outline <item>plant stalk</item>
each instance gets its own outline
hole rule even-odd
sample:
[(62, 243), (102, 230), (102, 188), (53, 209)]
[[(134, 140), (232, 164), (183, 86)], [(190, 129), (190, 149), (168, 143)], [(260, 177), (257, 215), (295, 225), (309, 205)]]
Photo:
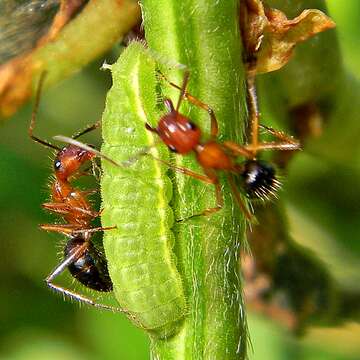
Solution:
[[(202, 216), (177, 223), (173, 229), (176, 237), (175, 250), (178, 260), (178, 268), (183, 277), (189, 312), (179, 333), (170, 339), (152, 338), (152, 359), (242, 359), (246, 357), (247, 333), (246, 323), (241, 294), (239, 270), (239, 253), (244, 241), (245, 223), (244, 216), (233, 201), (227, 181), (222, 181), (225, 203), (221, 211), (208, 217)], [(220, 140), (227, 139), (241, 143), (246, 114), (244, 72), (241, 56), (241, 40), (238, 22), (238, 1), (217, 2), (206, 0), (143, 0), (142, 7), (146, 38), (149, 47), (164, 59), (161, 69), (170, 80), (178, 84), (182, 83), (183, 71), (168, 64), (175, 62), (187, 65), (191, 75), (188, 91), (213, 108), (218, 119)], [(174, 186), (173, 206), (176, 219), (184, 219), (205, 209), (214, 206), (215, 198), (213, 187), (173, 171), (172, 178)], [(184, 104), (180, 110), (190, 117), (202, 129), (205, 136), (209, 133), (210, 119), (206, 112), (191, 105)], [(203, 172), (192, 156), (173, 156), (175, 165), (190, 168), (199, 173)], [(176, 103), (180, 92), (170, 87), (163, 92)]]

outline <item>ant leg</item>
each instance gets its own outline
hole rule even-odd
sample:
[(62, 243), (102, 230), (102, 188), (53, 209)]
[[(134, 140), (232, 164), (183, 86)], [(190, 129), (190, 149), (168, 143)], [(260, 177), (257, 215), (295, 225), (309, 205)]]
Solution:
[(90, 190), (85, 190), (81, 192), (84, 196), (89, 196), (99, 193), (100, 190), (98, 189), (88, 189)]
[(98, 227), (87, 229), (81, 229), (72, 231), (72, 234), (83, 233), (92, 233), (97, 232), (110, 230), (117, 229), (117, 226), (111, 226), (107, 227)]
[(74, 174), (69, 177), (70, 181), (78, 179), (84, 176), (94, 176), (99, 182), (100, 175), (98, 174), (101, 174), (101, 170), (100, 166), (96, 163), (95, 159), (90, 159), (91, 163), (91, 166), (87, 167), (84, 169), (80, 171), (78, 171)]
[[(216, 207), (206, 209), (201, 213), (190, 216), (188, 219), (198, 216), (206, 216), (210, 215), (215, 212), (219, 211), (223, 206), (223, 199), (220, 186), (216, 173), (209, 170), (205, 171), (206, 175), (199, 174), (189, 169), (183, 167), (179, 167), (161, 159), (154, 157), (152, 157), (156, 160), (166, 165), (170, 168), (181, 173), (189, 176), (209, 184), (213, 184), (215, 187), (216, 203)], [(180, 222), (186, 220), (182, 219), (177, 221)]]
[(282, 141), (282, 142), (297, 145), (299, 149), (300, 148), (300, 144), (297, 140), (281, 131), (273, 129), (273, 128), (260, 124), (259, 126), (260, 128), (265, 130), (271, 134), (275, 137)]
[(81, 171), (79, 171), (69, 177), (70, 181), (78, 179), (83, 176), (92, 176), (92, 167), (89, 167)]
[(101, 170), (100, 166), (96, 163), (95, 159), (91, 159), (91, 170), (92, 174), (98, 182), (100, 181), (101, 171)]
[[(186, 91), (186, 87), (184, 89), (184, 83), (187, 87), (187, 84), (189, 76), (189, 72), (187, 71), (186, 70), (184, 77), (184, 81), (182, 87), (181, 87), (170, 81), (160, 72), (161, 77), (166, 81), (172, 86), (177, 89), (181, 91), (181, 93), (179, 101), (183, 98), (189, 101), (195, 105), (196, 106), (201, 108), (206, 111), (209, 115), (211, 120), (211, 138), (213, 139), (217, 137), (218, 133), (218, 123), (215, 114), (214, 110), (208, 105), (190, 94)], [(176, 109), (177, 111), (178, 109), (178, 105)]]
[(186, 98), (186, 93), (187, 93), (186, 89), (188, 84), (190, 74), (188, 70), (187, 69), (184, 74), (182, 86), (181, 87), (171, 82), (166, 78), (164, 74), (162, 74), (159, 70), (158, 72), (165, 81), (166, 81), (172, 86), (180, 90), (180, 95), (177, 104), (176, 109), (175, 109), (171, 100), (170, 99), (166, 99), (165, 101), (165, 105), (167, 108), (169, 112), (178, 111), (180, 107), (182, 100)]
[(203, 213), (205, 216), (209, 215), (218, 211), (223, 207), (224, 203), (223, 196), (222, 196), (220, 184), (217, 178), (217, 182), (214, 184), (215, 188), (216, 203), (216, 207), (207, 209), (203, 211)]
[(300, 144), (293, 142), (270, 142), (258, 143), (254, 149), (253, 144), (242, 146), (237, 144), (226, 140), (223, 144), (224, 147), (230, 150), (234, 154), (239, 156), (243, 156), (249, 159), (254, 159), (256, 153), (260, 150), (296, 150), (300, 149)]
[(42, 204), (42, 207), (48, 210), (56, 213), (63, 214), (73, 213), (77, 211), (78, 212), (85, 215), (95, 218), (99, 216), (99, 212), (71, 206), (66, 204), (60, 203), (46, 203)]
[(99, 212), (85, 209), (76, 207), (71, 207), (72, 212), (75, 211), (77, 211), (85, 215), (87, 215), (91, 217), (96, 218), (98, 217), (100, 213)]
[(71, 208), (67, 205), (62, 203), (43, 203), (41, 206), (45, 209), (54, 212), (58, 214), (67, 214), (71, 212)]
[[(71, 181), (76, 180), (84, 176), (94, 176), (93, 171), (93, 166), (91, 165), (92, 166), (87, 166), (87, 167), (81, 170), (75, 171), (77, 172), (69, 176), (68, 180), (71, 182)], [(93, 161), (95, 159), (90, 159), (90, 161)]]
[(247, 158), (254, 158), (254, 155), (252, 151), (247, 148), (247, 146), (242, 146), (236, 143), (229, 141), (225, 141), (222, 145), (227, 149), (231, 151), (233, 155), (239, 156), (243, 156)]
[(81, 229), (81, 227), (80, 225), (78, 226), (70, 224), (40, 224), (39, 226), (42, 230), (60, 233), (69, 236), (71, 236), (72, 232), (76, 230)]
[(80, 233), (90, 233), (103, 231), (115, 229), (116, 227), (117, 226), (105, 227), (101, 227), (91, 228), (85, 229), (80, 226), (78, 226), (70, 224), (42, 224), (41, 223), (40, 228), (46, 231), (58, 232), (59, 233), (69, 236)]
[(256, 148), (257, 149), (253, 149), (251, 145), (247, 146), (246, 145), (246, 149), (251, 151), (252, 150), (256, 151), (263, 150), (299, 150), (300, 148), (300, 144), (298, 143), (290, 143), (286, 142), (282, 143), (272, 142), (265, 142), (263, 143), (259, 143)]
[(246, 218), (250, 221), (253, 219), (253, 216), (248, 209), (245, 204), (242, 200), (239, 193), (238, 189), (231, 174), (228, 175), (228, 180), (232, 190), (232, 192), (234, 195), (237, 203), (241, 210), (244, 214)]
[(145, 128), (149, 131), (157, 134), (158, 133), (157, 129), (152, 127), (149, 123), (145, 123)]
[(195, 214), (191, 216), (186, 219), (178, 220), (178, 222), (191, 219), (195, 217), (204, 216), (209, 216), (222, 209), (224, 202), (223, 197), (221, 191), (221, 187), (217, 177), (215, 173), (212, 173), (208, 172), (207, 174), (209, 177), (214, 182), (212, 182), (215, 187), (216, 205), (215, 207), (204, 209), (201, 213)]
[(217, 175), (215, 171), (211, 169), (206, 169), (208, 170), (204, 170), (209, 179), (211, 179), (215, 187), (216, 205), (215, 207), (206, 209), (201, 213), (198, 215), (202, 215), (207, 216), (212, 214), (218, 211), (223, 207), (224, 203), (223, 197), (222, 195), (221, 188)]
[(70, 298), (86, 304), (91, 305), (95, 307), (111, 311), (124, 313), (130, 315), (126, 310), (108, 305), (102, 304), (97, 303), (91, 299), (75, 292), (53, 283), (53, 280), (64, 271), (67, 267), (73, 263), (80, 257), (85, 253), (88, 244), (86, 243), (80, 247), (74, 253), (69, 256), (57, 266), (45, 280), (47, 286), (56, 291), (62, 294), (70, 297)]
[(188, 85), (190, 75), (189, 71), (185, 71), (183, 79), (183, 81), (182, 85), (180, 89), (180, 94), (175, 111), (178, 112), (182, 101), (185, 97), (187, 85)]
[[(153, 158), (161, 163), (162, 163), (172, 169), (186, 175), (190, 176), (199, 180), (210, 184), (215, 184), (216, 180), (218, 179), (215, 180), (206, 175), (199, 174), (191, 170), (184, 167), (180, 167), (172, 164), (171, 163), (153, 156)], [(150, 154), (145, 154), (151, 156)]]
[(33, 135), (33, 132), (35, 127), (36, 119), (38, 111), (43, 84), (46, 77), (47, 72), (42, 72), (40, 76), (39, 83), (38, 83), (36, 92), (35, 101), (33, 109), (30, 123), (28, 131), (28, 133), (31, 139), (36, 142), (39, 143), (44, 146), (49, 147), (56, 150), (61, 150), (60, 148), (52, 144)]
[(87, 133), (91, 132), (91, 131), (95, 130), (101, 126), (101, 119), (95, 123), (89, 126), (83, 130), (79, 132), (72, 136), (72, 139), (76, 139)]
[(185, 98), (196, 106), (201, 108), (206, 111), (209, 115), (211, 120), (211, 132), (210, 134), (212, 139), (216, 138), (218, 134), (218, 123), (214, 111), (210, 106), (191, 95), (187, 93), (185, 93)]
[[(270, 127), (259, 124), (259, 114), (255, 82), (255, 75), (248, 75), (246, 81), (247, 81), (248, 103), (249, 113), (251, 124), (251, 140), (250, 144), (245, 146), (246, 150), (252, 152), (254, 158), (257, 152), (261, 150), (295, 150), (300, 149), (300, 144), (294, 139), (286, 135), (282, 132), (276, 130)], [(259, 128), (264, 129), (277, 138), (282, 141), (278, 143), (272, 142), (259, 143)]]

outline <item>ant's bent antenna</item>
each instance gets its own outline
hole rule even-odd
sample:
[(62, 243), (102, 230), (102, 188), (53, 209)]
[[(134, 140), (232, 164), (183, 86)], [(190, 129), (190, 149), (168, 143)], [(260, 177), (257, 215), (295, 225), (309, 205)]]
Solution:
[(33, 108), (30, 125), (28, 131), (30, 138), (36, 142), (37, 142), (44, 146), (60, 151), (61, 149), (58, 147), (52, 144), (33, 135), (33, 132), (35, 125), (37, 115), (40, 102), (41, 94), (44, 82), (47, 75), (47, 71), (45, 71), (41, 73), (37, 87), (34, 106)]

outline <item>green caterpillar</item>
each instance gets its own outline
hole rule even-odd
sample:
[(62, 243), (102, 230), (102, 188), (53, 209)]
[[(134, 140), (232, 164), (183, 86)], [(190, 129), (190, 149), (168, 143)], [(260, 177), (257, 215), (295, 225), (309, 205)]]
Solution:
[[(103, 226), (117, 226), (117, 230), (107, 231), (104, 235), (104, 245), (110, 274), (114, 287), (114, 293), (120, 305), (134, 316), (136, 324), (158, 337), (168, 337), (176, 332), (187, 311), (186, 301), (181, 277), (176, 266), (176, 259), (173, 249), (175, 238), (171, 230), (173, 223), (173, 213), (169, 205), (172, 195), (172, 186), (168, 177), (164, 176), (167, 168), (151, 156), (143, 156), (131, 166), (130, 172), (103, 161), (104, 174), (101, 183), (101, 188), (104, 211), (102, 217)], [(156, 62), (142, 44), (133, 42), (123, 53), (117, 63), (111, 66), (113, 85), (108, 94), (103, 119), (103, 132), (104, 144), (102, 148), (103, 153), (118, 162), (127, 160), (147, 146), (154, 144), (153, 134), (145, 129), (145, 122), (156, 123), (161, 116), (156, 99)], [(163, 146), (156, 146), (149, 152), (157, 158), (168, 159), (168, 150)]]

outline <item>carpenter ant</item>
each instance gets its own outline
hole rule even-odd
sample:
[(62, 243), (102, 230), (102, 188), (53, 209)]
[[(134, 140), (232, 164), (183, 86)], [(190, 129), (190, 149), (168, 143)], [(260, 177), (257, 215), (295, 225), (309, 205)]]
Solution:
[[(42, 86), (45, 78), (45, 72), (40, 78), (29, 128), (29, 136), (34, 141), (57, 151), (54, 161), (54, 180), (51, 186), (51, 202), (44, 203), (42, 207), (63, 217), (67, 224), (43, 224), (39, 226), (44, 230), (56, 232), (66, 235), (69, 239), (64, 249), (64, 259), (50, 274), (45, 280), (47, 285), (53, 289), (74, 299), (100, 308), (127, 313), (124, 310), (95, 302), (89, 298), (53, 283), (53, 280), (67, 268), (73, 277), (87, 287), (100, 292), (112, 292), (113, 286), (108, 271), (107, 264), (104, 254), (93, 245), (92, 235), (96, 232), (112, 229), (116, 227), (92, 227), (91, 222), (100, 215), (101, 211), (93, 211), (88, 196), (98, 191), (96, 190), (81, 191), (73, 186), (71, 180), (88, 174), (80, 171), (82, 165), (91, 160), (97, 155), (97, 151), (88, 146), (84, 149), (72, 144), (61, 148), (54, 145), (33, 135)], [(96, 123), (73, 137), (75, 139), (99, 127), (100, 123)]]
[[(233, 176), (240, 175), (242, 179), (245, 192), (250, 198), (266, 198), (277, 190), (280, 184), (275, 175), (275, 169), (269, 164), (256, 158), (260, 150), (296, 150), (301, 147), (297, 141), (274, 129), (259, 124), (258, 120), (259, 116), (254, 83), (248, 80), (248, 95), (251, 131), (251, 142), (243, 146), (230, 141), (221, 142), (217, 141), (218, 133), (218, 123), (212, 108), (190, 94), (186, 90), (189, 79), (189, 72), (185, 71), (183, 82), (181, 87), (167, 80), (164, 75), (160, 74), (169, 84), (180, 91), (180, 95), (176, 107), (170, 99), (165, 99), (164, 104), (168, 111), (159, 121), (157, 127), (153, 128), (150, 124), (146, 123), (146, 128), (150, 131), (156, 133), (171, 151), (184, 155), (194, 151), (197, 160), (203, 169), (205, 175), (196, 173), (186, 168), (176, 166), (167, 162), (162, 161), (175, 170), (215, 186), (216, 196), (216, 207), (206, 209), (198, 215), (209, 215), (221, 209), (223, 205), (223, 200), (218, 175), (219, 170), (225, 172), (237, 202), (247, 218), (251, 220), (252, 216), (246, 206), (242, 201)], [(201, 130), (187, 117), (178, 111), (183, 100), (187, 100), (196, 106), (208, 112), (211, 120), (211, 126), (210, 139), (206, 141), (201, 141)], [(279, 142), (259, 142), (259, 128), (264, 129), (281, 141)], [(236, 163), (237, 156), (244, 156), (247, 160), (241, 164)]]

